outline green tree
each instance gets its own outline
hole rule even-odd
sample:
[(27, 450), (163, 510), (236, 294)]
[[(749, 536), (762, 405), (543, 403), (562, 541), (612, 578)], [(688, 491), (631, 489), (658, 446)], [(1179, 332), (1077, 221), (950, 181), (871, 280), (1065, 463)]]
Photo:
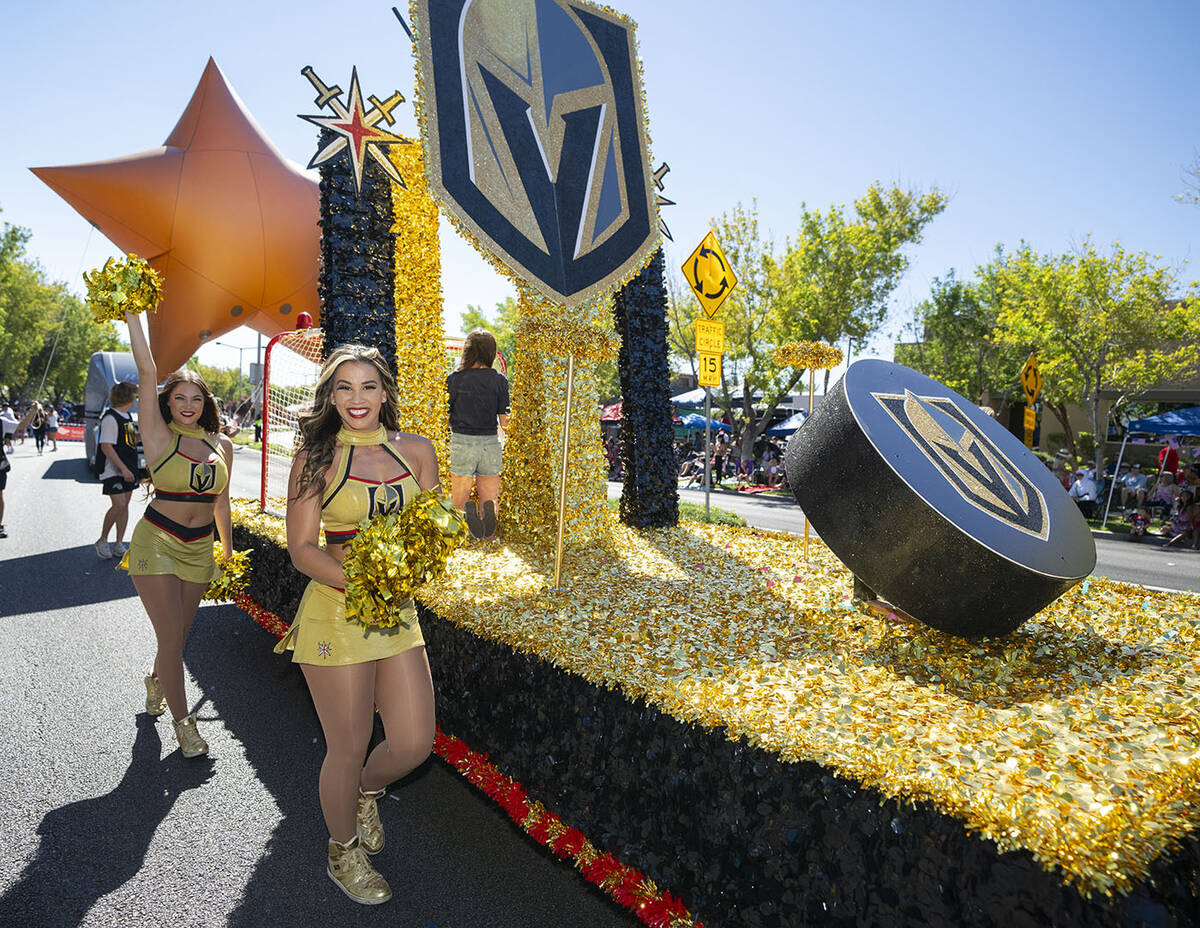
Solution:
[[(919, 241), (924, 227), (945, 207), (946, 197), (935, 190), (925, 195), (873, 185), (855, 205), (855, 217), (849, 220), (839, 206), (823, 214), (805, 209), (796, 241), (787, 242), (782, 256), (776, 256), (773, 242), (760, 236), (756, 203), (748, 209), (741, 205), (713, 222), (714, 232), (739, 281), (719, 314), (726, 326), (725, 376), (717, 397), (718, 405), (731, 417), (744, 455), (752, 453), (755, 442), (770, 424), (779, 405), (802, 377), (804, 372), (776, 365), (773, 356), (775, 347), (791, 340), (819, 340), (834, 344), (846, 339), (860, 349), (886, 318), (888, 300), (909, 264), (902, 248)], [(677, 315), (672, 316), (671, 347), (678, 357), (688, 358), (692, 339), (682, 326), (695, 319), (680, 303)], [(740, 386), (739, 417), (734, 417), (733, 393)]]
[(33, 377), (32, 385), (35, 390), (43, 375), (46, 381), (41, 394), (57, 404), (68, 398), (82, 398), (90, 359), (95, 351), (117, 351), (125, 349), (111, 321), (98, 326), (84, 302), (68, 292), (63, 284), (54, 284), (46, 288), (52, 299), (51, 322), (40, 348), (31, 361), (30, 373)]
[(895, 360), (943, 383), (977, 403), (983, 403), (989, 394), (1000, 394), (1011, 400), (1019, 395), (1018, 373), (1026, 358), (1015, 349), (996, 342), (995, 333), (997, 311), (985, 286), (957, 280), (953, 268), (945, 279), (934, 278), (930, 298), (915, 306), (915, 317), (910, 329), (915, 337), (913, 342), (896, 346)]
[(8, 391), (9, 399), (31, 399), (45, 378), (45, 386), (39, 399), (51, 399), (56, 402), (68, 397), (80, 398), (88, 360), (94, 351), (114, 349), (120, 345), (113, 324), (96, 325), (82, 302), (71, 294), (65, 284), (48, 282), (41, 268), (25, 257), (25, 249), (31, 235), (27, 229), (5, 223), (0, 228), (0, 384)]
[(700, 316), (701, 311), (690, 287), (685, 284), (677, 270), (670, 268), (664, 276), (667, 293), (667, 312), (669, 329), (668, 340), (668, 347), (670, 354), (686, 364), (692, 376), (696, 377), (698, 373), (694, 328), (695, 320)]
[(220, 368), (200, 363), (194, 355), (186, 362), (185, 367), (199, 374), (222, 406), (229, 402), (239, 402), (244, 394), (249, 393), (251, 386), (245, 375), (240, 378), (241, 390), (239, 394), (239, 371), (234, 368)]
[[(890, 297), (910, 265), (903, 248), (920, 242), (925, 226), (945, 209), (949, 198), (935, 188), (926, 194), (894, 187), (887, 191), (874, 182), (863, 197), (854, 202), (854, 215), (848, 216), (842, 206), (832, 206), (824, 213), (804, 208), (796, 240), (787, 243), (782, 261), (770, 269), (779, 293), (779, 323), (791, 338), (807, 339), (835, 344), (848, 340), (850, 352), (859, 352), (886, 319)], [(827, 391), (830, 373), (826, 370), (825, 385)]]
[[(1089, 239), (1075, 254), (1041, 255), (1026, 244), (1009, 256), (1000, 251), (993, 262), (978, 270), (982, 285), (986, 286), (996, 307), (996, 341), (1021, 353), (1036, 352), (1043, 379), (1043, 402), (1061, 422), (1074, 451), (1074, 440), (1065, 411), (1068, 404), (1079, 403), (1088, 414), (1094, 436), (1103, 437), (1107, 430), (1101, 415), (1101, 391), (1117, 391), (1117, 406), (1127, 397), (1169, 380), (1194, 376), (1200, 368), (1195, 346), (1200, 337), (1200, 320), (1185, 302), (1173, 298), (1179, 291), (1179, 283), (1169, 269), (1157, 266), (1146, 253), (1130, 253), (1115, 242), (1111, 254), (1101, 255)], [(1098, 440), (1094, 454), (1097, 469), (1102, 466), (1103, 442)]]

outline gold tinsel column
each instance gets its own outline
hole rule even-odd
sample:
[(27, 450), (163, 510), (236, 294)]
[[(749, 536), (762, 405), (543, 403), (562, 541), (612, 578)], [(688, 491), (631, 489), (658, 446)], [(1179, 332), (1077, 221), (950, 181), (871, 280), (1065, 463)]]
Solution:
[(517, 356), (510, 370), (512, 403), (504, 453), (500, 522), (505, 539), (552, 549), (555, 544), (562, 454), (561, 439), (566, 403), (567, 355), (574, 352), (575, 370), (568, 455), (565, 547), (572, 548), (609, 544), (610, 521), (607, 511), (606, 463), (601, 440), (596, 372), (599, 361), (615, 352), (608, 295), (568, 311), (518, 285), (520, 316), (516, 330)]
[(408, 189), (392, 184), (394, 215), (395, 308), (397, 379), (400, 405), (399, 416), (401, 429), (423, 435), (433, 442), (437, 455), (442, 486), (449, 487), (448, 399), (445, 384), (448, 369), (442, 313), (443, 303), (440, 279), (440, 253), (437, 204), (428, 194), (421, 145), (417, 143), (390, 147), (389, 155), (404, 179)]

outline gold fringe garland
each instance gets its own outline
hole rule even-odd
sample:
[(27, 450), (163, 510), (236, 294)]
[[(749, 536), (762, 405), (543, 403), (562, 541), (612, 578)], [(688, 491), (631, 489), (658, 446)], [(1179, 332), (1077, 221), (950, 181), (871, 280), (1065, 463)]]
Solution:
[(429, 195), (420, 143), (389, 147), (389, 157), (404, 178), (408, 189), (392, 184), (395, 244), (394, 251), (396, 354), (400, 429), (427, 437), (434, 443), (442, 486), (448, 486), (449, 466), (448, 399), (445, 387), (448, 365), (442, 316), (443, 309), (437, 205)]
[(500, 508), (500, 523), (505, 539), (533, 544), (542, 550), (552, 548), (556, 541), (562, 430), (566, 407), (567, 353), (573, 352), (576, 358), (571, 433), (568, 438), (567, 507), (564, 542), (568, 546), (608, 545), (610, 523), (607, 511), (606, 463), (600, 435), (597, 363), (615, 350), (608, 295), (584, 304), (568, 312), (529, 288), (518, 286), (520, 313), (516, 331), (517, 355), (510, 370), (512, 402), (503, 463), (503, 502)]
[(844, 356), (842, 350), (835, 346), (820, 342), (808, 341), (791, 341), (777, 347), (773, 355), (774, 362), (781, 366), (787, 366), (802, 370), (821, 370), (835, 367), (842, 362)]

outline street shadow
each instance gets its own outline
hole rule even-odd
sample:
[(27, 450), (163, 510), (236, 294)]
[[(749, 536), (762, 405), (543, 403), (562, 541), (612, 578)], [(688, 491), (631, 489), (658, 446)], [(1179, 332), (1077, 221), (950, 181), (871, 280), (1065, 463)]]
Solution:
[(135, 596), (136, 592), (127, 571), (116, 571), (117, 559), (100, 559), (91, 544), (5, 560), (3, 564), (3, 585), (4, 595), (0, 596), (0, 618), (86, 606)]
[(83, 456), (59, 458), (51, 463), (42, 474), (42, 479), (53, 480), (72, 480), (78, 483), (94, 484), (99, 489), (100, 483), (90, 469), (87, 461)]
[(203, 785), (215, 772), (209, 758), (185, 759), (177, 750), (160, 759), (162, 746), (153, 717), (141, 712), (136, 718), (137, 734), (133, 744), (131, 762), (120, 782), (109, 794), (66, 804), (47, 813), (39, 826), (40, 843), (36, 854), (0, 901), (0, 909), (11, 924), (35, 925), (56, 928), (80, 925), (97, 900), (123, 885), (140, 870), (155, 831), (183, 792)]
[[(202, 607), (185, 651), (186, 667), (203, 690), (213, 712), (240, 744), (256, 778), (270, 794), (281, 818), (227, 923), (232, 928), (312, 924), (315, 911), (359, 925), (521, 928), (538, 925), (582, 924), (597, 928), (628, 928), (638, 922), (516, 829), (505, 813), (434, 757), (393, 785), (379, 806), (386, 832), (386, 846), (372, 861), (391, 883), (394, 898), (384, 906), (359, 906), (345, 899), (326, 875), (327, 837), (316, 786), (326, 746), (300, 667), (272, 651), (277, 639), (233, 606)], [(382, 726), (377, 715), (372, 745), (382, 738)], [(430, 655), (436, 675), (436, 655)]]

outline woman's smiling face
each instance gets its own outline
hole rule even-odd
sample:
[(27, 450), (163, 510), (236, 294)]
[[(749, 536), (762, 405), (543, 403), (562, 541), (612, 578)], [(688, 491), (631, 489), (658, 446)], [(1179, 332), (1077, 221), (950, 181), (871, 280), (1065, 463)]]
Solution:
[(172, 387), (168, 399), (168, 406), (173, 420), (182, 426), (190, 428), (198, 427), (198, 422), (204, 410), (204, 395), (202, 390), (194, 383), (182, 381)]
[(377, 369), (370, 363), (359, 361), (347, 361), (340, 364), (333, 376), (333, 387), (331, 399), (345, 427), (354, 430), (373, 430), (378, 427), (380, 414), (384, 398), (383, 386)]

